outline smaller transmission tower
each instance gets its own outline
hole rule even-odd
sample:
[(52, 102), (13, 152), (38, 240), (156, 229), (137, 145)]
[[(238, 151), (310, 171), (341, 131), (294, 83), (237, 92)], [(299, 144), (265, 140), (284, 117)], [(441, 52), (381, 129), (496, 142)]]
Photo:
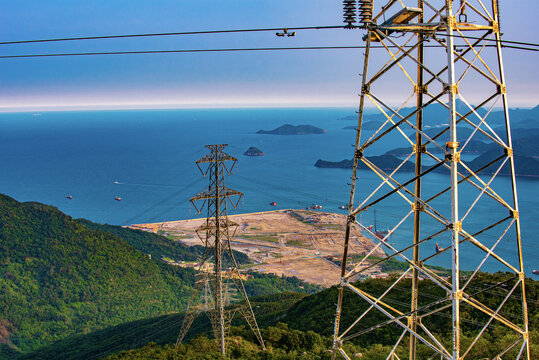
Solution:
[[(226, 144), (206, 145), (210, 152), (195, 163), (205, 178), (207, 174), (209, 178), (208, 189), (189, 199), (199, 213), (207, 206), (207, 219), (196, 231), (206, 248), (200, 265), (195, 284), (195, 290), (190, 300), (177, 341), (177, 345), (181, 343), (194, 320), (201, 312), (205, 312), (210, 319), (214, 335), (220, 346), (222, 354), (226, 354), (226, 340), (232, 319), (237, 311), (242, 315), (257, 338), (262, 348), (266, 349), (242, 281), (240, 273), (230, 245), (230, 240), (234, 237), (238, 224), (229, 220), (227, 214), (227, 207), (228, 201), (235, 209), (243, 194), (225, 187), (225, 171), (229, 176), (236, 163), (237, 159), (223, 152)], [(210, 257), (213, 257), (213, 270), (209, 265)], [(229, 169), (224, 163), (233, 162)], [(201, 164), (208, 164), (206, 169), (201, 168)], [(227, 269), (223, 265), (223, 260), (227, 261)], [(236, 202), (231, 201), (232, 196), (237, 198)], [(202, 200), (200, 208), (195, 204)]]

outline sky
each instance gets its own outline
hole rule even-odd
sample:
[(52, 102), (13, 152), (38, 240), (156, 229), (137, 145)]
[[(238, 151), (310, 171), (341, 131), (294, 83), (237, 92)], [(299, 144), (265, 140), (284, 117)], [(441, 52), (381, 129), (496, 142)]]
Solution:
[[(310, 51), (209, 53), (95, 56), (15, 59), (0, 59), (0, 112), (82, 109), (208, 107), (299, 107), (320, 106), (357, 107), (363, 58), (361, 50)], [(59, 0), (0, 0), (0, 41), (7, 41), (66, 37), (209, 30), (342, 25), (342, 2), (325, 0), (231, 0), (210, 2), (171, 0), (97, 0), (83, 1)], [(362, 45), (361, 31), (335, 30), (299, 31), (295, 37), (277, 37), (272, 32), (150, 38), (13, 45), (0, 45), (1, 55), (58, 52), (131, 51), (136, 50), (253, 47)], [(539, 72), (536, 65), (539, 61), (539, 52), (504, 49), (504, 61), (511, 106), (530, 107), (539, 104)], [(536, 15), (539, 11), (539, 1), (535, 0), (501, 1), (502, 30), (506, 40), (539, 42)], [(375, 6), (380, 6), (384, 1), (377, 1)]]

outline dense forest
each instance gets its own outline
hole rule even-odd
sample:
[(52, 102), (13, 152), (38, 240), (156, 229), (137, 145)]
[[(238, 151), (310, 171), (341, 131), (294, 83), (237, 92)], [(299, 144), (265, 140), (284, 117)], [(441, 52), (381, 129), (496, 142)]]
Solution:
[[(187, 343), (174, 346), (173, 344), (161, 345), (150, 343), (141, 348), (117, 353), (106, 358), (106, 360), (204, 360), (222, 359), (265, 360), (331, 360), (332, 337), (322, 336), (310, 330), (303, 331), (292, 329), (282, 322), (262, 330), (262, 334), (267, 350), (262, 350), (242, 327), (232, 327), (231, 332), (231, 338), (227, 345), (228, 357), (221, 356), (216, 341), (209, 340), (204, 334), (191, 340)], [(343, 346), (346, 352), (356, 358), (372, 360), (385, 360), (392, 347), (388, 345), (374, 344), (363, 346), (348, 343)], [(468, 359), (490, 359), (492, 355), (500, 352), (512, 339), (503, 336), (500, 341), (495, 341), (491, 338), (487, 338), (476, 350), (468, 355)], [(425, 346), (418, 345), (417, 359), (429, 359), (433, 352)], [(400, 359), (408, 359), (407, 346), (396, 352)], [(532, 360), (537, 358), (537, 346), (532, 345)], [(536, 332), (532, 335), (532, 344), (536, 344), (539, 339)], [(514, 354), (510, 355), (506, 358), (515, 358)], [(465, 336), (463, 341), (470, 341)], [(337, 355), (338, 360), (343, 358)]]
[[(43, 346), (70, 336), (89, 333), (106, 327), (184, 310), (192, 290), (195, 271), (168, 265), (154, 257), (150, 258), (147, 253), (173, 252), (168, 239), (155, 235), (118, 227), (94, 224), (87, 221), (75, 220), (53, 207), (33, 202), (20, 203), (10, 197), (0, 194), (0, 359), (12, 359), (16, 354), (27, 353)], [(266, 294), (284, 291), (296, 291), (315, 292), (319, 287), (308, 285), (294, 278), (283, 279), (273, 276), (257, 275), (245, 283), (249, 294)], [(195, 248), (191, 254), (190, 249), (178, 243), (178, 249), (175, 253), (178, 258), (196, 259), (200, 251)], [(153, 242), (157, 244), (155, 248), (147, 250)]]
[(114, 325), (131, 320), (154, 316), (167, 312), (185, 308), (193, 280), (193, 271), (166, 267), (164, 263), (153, 261), (117, 236), (97, 230), (91, 230), (52, 207), (36, 203), (20, 203), (2, 194), (0, 201), (0, 310), (3, 325), (4, 343), (17, 350), (25, 352), (66, 336), (79, 333), (87, 333), (105, 326)]
[[(209, 320), (202, 314), (193, 325), (184, 344), (174, 347), (194, 280), (194, 271), (169, 265), (146, 254), (163, 254), (163, 250), (179, 258), (197, 259), (198, 251), (178, 245), (178, 250), (171, 247), (170, 240), (158, 235), (73, 219), (53, 207), (31, 202), (20, 203), (4, 195), (0, 196), (0, 359), (99, 359), (107, 356), (111, 359), (219, 359), (220, 355), (211, 337)], [(320, 291), (319, 287), (307, 284), (297, 279), (251, 273), (251, 278), (244, 284), (252, 300), (253, 308), (267, 345), (268, 351), (261, 351), (240, 318), (235, 318), (228, 347), (232, 359), (329, 359), (337, 292), (335, 287)], [(384, 359), (402, 329), (391, 323), (345, 343), (349, 354), (359, 354), (368, 359)], [(507, 292), (517, 280), (508, 273), (479, 273), (469, 285), (478, 300), (492, 308), (500, 306)], [(517, 339), (516, 333), (494, 322), (489, 325), (485, 335), (466, 357), (472, 359), (495, 356), (499, 350)], [(527, 291), (532, 357), (539, 359), (539, 283), (527, 278)], [(487, 316), (462, 305), (462, 342), (465, 347), (488, 320)], [(444, 345), (448, 345), (451, 314), (449, 308), (423, 322)], [(404, 279), (383, 299), (397, 309), (405, 312), (410, 300), (410, 279)], [(353, 322), (359, 312), (369, 305), (350, 292), (345, 293), (341, 327), (345, 328)], [(514, 293), (501, 307), (500, 314), (519, 325), (521, 319), (520, 293)], [(421, 280), (420, 305), (444, 299), (446, 295), (438, 286), (427, 280)], [(392, 283), (391, 279), (366, 279), (354, 285), (376, 296), (386, 291)], [(381, 314), (370, 313), (353, 330), (360, 331), (379, 321)], [(421, 344), (418, 350), (421, 358), (427, 358), (432, 351)], [(407, 358), (405, 340), (398, 354), (401, 359)], [(493, 289), (491, 284), (504, 284)]]
[[(177, 338), (183, 318), (183, 313), (174, 313), (152, 318), (134, 321), (107, 328), (83, 335), (72, 336), (39, 349), (18, 359), (22, 360), (26, 359), (39, 360), (59, 360), (96, 359), (125, 350), (143, 347), (150, 342), (161, 345), (174, 344)], [(261, 328), (276, 324), (279, 318), (295, 303), (308, 294), (285, 292), (287, 293), (274, 294), (250, 298), (256, 316), (257, 322)], [(202, 335), (211, 338), (211, 325), (207, 316), (202, 314), (195, 320), (186, 337), (186, 341)], [(235, 316), (232, 324), (237, 327), (246, 326), (242, 317)]]
[[(233, 337), (229, 345), (230, 359), (329, 359), (328, 351), (331, 345), (337, 288), (333, 287), (313, 295), (294, 293), (284, 293), (252, 298), (251, 301), (269, 351), (261, 351), (252, 335), (241, 318), (235, 318), (232, 330)], [(70, 338), (38, 350), (22, 359), (63, 359), (68, 360), (97, 358), (114, 354), (110, 359), (219, 359), (219, 352), (211, 337), (211, 326), (207, 317), (202, 315), (196, 321), (188, 334), (186, 343), (176, 348), (174, 344), (183, 318), (180, 313), (120, 325), (93, 333)], [(385, 359), (396, 339), (403, 330), (394, 325), (384, 327), (345, 343), (348, 354), (362, 354), (365, 359)], [(468, 359), (493, 358), (505, 346), (516, 340), (516, 334), (493, 322), (488, 328), (485, 336), (470, 353)], [(539, 303), (537, 299), (539, 283), (528, 278), (527, 285), (532, 356), (536, 359), (539, 354)], [(463, 306), (462, 317), (462, 341), (464, 346), (470, 343), (478, 329), (484, 324), (485, 318)], [(450, 339), (447, 329), (450, 321), (450, 312), (446, 312), (424, 323), (434, 330), (434, 335), (446, 342)], [(347, 311), (343, 313), (342, 327), (349, 325), (358, 311), (366, 308), (367, 304), (349, 293), (344, 302)], [(410, 284), (404, 282), (384, 300), (397, 307), (409, 304), (410, 294), (406, 289)], [(375, 294), (387, 290), (391, 280), (383, 279), (369, 279), (355, 284), (360, 288)], [(444, 295), (431, 281), (421, 281), (421, 304), (435, 300)], [(506, 278), (508, 273), (481, 274), (471, 286), (475, 289), (488, 286)], [(511, 298), (507, 308), (503, 308), (503, 314), (515, 321), (520, 310), (518, 298)], [(492, 307), (500, 298), (501, 290), (489, 290), (479, 299)], [(355, 330), (364, 329), (379, 319), (374, 316), (368, 316)], [(432, 352), (428, 347), (419, 345), (419, 358), (428, 358)], [(407, 340), (406, 338), (398, 354), (401, 359), (406, 359)]]
[[(295, 304), (279, 319), (293, 329), (311, 330), (323, 336), (333, 335), (335, 304), (338, 294), (337, 288), (333, 287), (312, 296), (306, 297)], [(516, 324), (522, 324), (521, 294), (516, 292), (503, 304), (504, 298), (513, 283), (514, 276), (508, 273), (479, 273), (468, 285), (469, 292), (476, 294), (475, 298), (485, 305), (495, 309), (503, 303), (499, 313)], [(504, 345), (507, 346), (518, 338), (516, 333), (494, 321), (488, 326), (484, 337), (473, 349), (467, 359), (494, 357)], [(531, 333), (534, 358), (539, 358), (539, 282), (527, 278), (526, 288), (528, 303), (529, 322)], [(463, 303), (460, 310), (461, 314), (462, 340), (463, 347), (470, 343), (488, 320), (488, 316)], [(369, 347), (374, 345), (387, 346), (394, 343), (402, 331), (395, 323), (377, 329), (352, 340), (355, 345)], [(436, 315), (423, 318), (422, 323), (434, 333), (447, 348), (451, 339), (450, 325), (451, 321), (451, 309), (449, 308)], [(341, 329), (345, 329), (370, 305), (349, 291), (345, 291), (341, 324)], [(395, 308), (404, 312), (409, 310), (411, 279), (404, 279), (384, 297), (385, 301)], [(421, 280), (420, 285), (419, 306), (429, 304), (445, 298), (446, 294), (442, 289), (429, 280)], [(390, 287), (394, 279), (367, 279), (355, 284), (358, 288), (378, 297)], [(371, 312), (354, 328), (354, 332), (359, 332), (386, 319), (378, 312)], [(492, 284), (506, 283), (501, 287), (492, 288)]]
[[(178, 241), (173, 240), (168, 237), (145, 231), (127, 228), (121, 226), (95, 223), (85, 219), (77, 219), (76, 221), (90, 229), (97, 230), (116, 235), (139, 250), (146, 254), (150, 254), (155, 259), (160, 259), (164, 257), (176, 260), (189, 261), (195, 261), (203, 256), (205, 248), (201, 245), (188, 246)], [(234, 257), (238, 264), (249, 264), (251, 262), (247, 255), (239, 251), (232, 250)], [(232, 264), (226, 252), (223, 256), (223, 262), (224, 266), (228, 266)]]
[[(292, 305), (277, 306), (284, 309), (279, 317), (275, 312), (271, 316), (257, 315), (264, 320), (262, 334), (266, 344), (267, 351), (260, 349), (251, 333), (242, 326), (233, 326), (228, 344), (228, 354), (230, 359), (289, 359), (331, 359), (333, 323), (337, 290), (333, 287), (317, 294), (309, 296), (304, 296)], [(201, 330), (201, 334), (176, 347), (173, 342), (150, 342), (141, 348), (125, 351), (109, 356), (106, 360), (159, 359), (226, 359), (220, 355), (216, 342), (208, 340), (208, 333)], [(396, 339), (402, 331), (396, 325), (384, 327), (345, 343), (344, 347), (348, 354), (370, 360), (386, 359)], [(494, 322), (487, 330), (484, 336), (472, 349), (466, 358), (473, 359), (493, 358), (518, 338), (516, 334)], [(530, 279), (527, 282), (531, 347), (531, 359), (539, 358), (539, 305), (537, 299), (539, 283)], [(479, 316), (464, 306), (462, 314), (462, 348), (466, 348), (485, 321), (485, 317)], [(447, 330), (450, 319), (450, 313), (443, 313), (428, 324), (429, 328), (434, 330), (434, 335), (446, 345), (451, 337)], [(345, 297), (345, 304), (348, 311), (343, 314), (343, 327), (349, 325), (357, 311), (366, 308), (367, 304), (352, 297)], [(385, 291), (390, 284), (389, 280), (371, 279), (355, 284), (360, 288), (374, 293)], [(420, 302), (425, 303), (443, 295), (431, 281), (422, 281), (422, 298)], [(488, 286), (505, 278), (508, 274), (499, 273), (495, 274), (481, 274), (471, 287), (476, 289), (481, 286)], [(401, 289), (393, 293), (385, 300), (396, 306), (409, 300), (410, 293), (401, 290), (410, 284), (403, 284)], [(518, 298), (510, 298), (508, 307), (502, 313), (516, 321), (515, 314), (520, 313)], [(495, 304), (500, 295), (500, 290), (486, 291), (484, 296), (479, 297), (481, 301), (491, 306)], [(433, 350), (419, 343), (417, 355), (419, 359), (426, 359), (431, 357)], [(400, 359), (408, 359), (408, 339), (406, 338), (396, 352)], [(374, 316), (367, 319), (357, 330), (367, 327), (376, 320)], [(505, 358), (515, 358), (518, 350), (512, 349)]]

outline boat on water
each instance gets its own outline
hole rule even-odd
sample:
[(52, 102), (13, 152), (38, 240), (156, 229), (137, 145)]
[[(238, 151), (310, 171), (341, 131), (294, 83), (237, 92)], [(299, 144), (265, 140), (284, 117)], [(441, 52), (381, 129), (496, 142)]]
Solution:
[(532, 273), (536, 275), (539, 275), (539, 270), (533, 270)]
[(120, 182), (116, 181), (114, 181), (113, 184), (120, 184)]
[(70, 200), (72, 199), (72, 196), (71, 195), (67, 195), (66, 198)]
[(438, 243), (436, 243), (436, 253), (438, 253), (442, 251), (444, 249), (440, 247)]
[(121, 197), (117, 196), (116, 196), (113, 198), (117, 201), (121, 201), (123, 199)]
[(374, 227), (373, 225), (374, 234), (377, 238), (383, 241), (385, 241), (390, 238), (390, 236), (386, 238), (386, 237), (389, 233), (389, 230), (379, 230), (377, 229), (376, 216), (376, 211), (374, 208)]
[(347, 208), (346, 205), (343, 205), (339, 206), (339, 209), (344, 210)]
[(277, 203), (275, 202), (270, 202), (269, 204), (272, 206), (277, 206)]
[(308, 210), (316, 209), (320, 209), (324, 208), (322, 206), (317, 204), (313, 204), (312, 206), (308, 207), (305, 208)]

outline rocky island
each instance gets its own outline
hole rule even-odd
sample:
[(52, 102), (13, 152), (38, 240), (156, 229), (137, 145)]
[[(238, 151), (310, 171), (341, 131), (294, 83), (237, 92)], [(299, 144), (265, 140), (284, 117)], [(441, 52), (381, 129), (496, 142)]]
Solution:
[[(539, 161), (533, 157), (521, 155), (517, 153), (514, 155), (515, 161), (515, 172), (517, 176), (522, 176), (539, 177)], [(470, 161), (466, 162), (467, 166), (475, 172), (477, 172), (483, 167), (503, 155), (503, 152), (498, 149), (487, 151)], [(383, 155), (366, 157), (381, 170), (388, 171), (394, 171), (403, 161), (396, 156), (388, 154), (389, 152)], [(341, 161), (328, 161), (320, 159), (313, 166), (320, 168), (336, 168), (351, 169), (353, 165), (353, 160), (346, 159)], [(415, 166), (412, 161), (407, 161), (398, 169), (401, 171), (415, 171)], [(499, 175), (506, 176), (510, 175), (510, 167), (506, 163), (499, 172)], [(492, 175), (497, 169), (496, 165), (483, 170), (482, 169), (481, 174), (488, 174)], [(358, 164), (358, 169), (363, 170), (369, 169), (361, 160)], [(433, 170), (436, 172), (443, 172), (448, 173), (448, 169), (443, 166)], [(461, 169), (462, 173), (468, 173), (465, 169)], [(423, 170), (425, 170), (429, 167), (424, 167)]]
[(266, 154), (259, 149), (260, 148), (254, 147), (250, 147), (244, 154), (244, 155), (249, 156), (262, 156)]
[[(383, 170), (394, 170), (401, 164), (402, 160), (401, 160), (395, 156), (389, 155), (381, 155), (379, 156), (369, 156), (368, 159), (374, 164)], [(348, 160), (346, 159), (338, 162), (328, 161), (318, 159), (314, 166), (321, 168), (338, 168), (351, 169), (353, 165), (353, 160)], [(407, 161), (399, 168), (403, 171), (412, 171), (415, 169), (415, 165), (411, 162)], [(368, 167), (362, 162), (358, 162), (358, 169), (368, 169)]]
[(257, 131), (257, 134), (285, 135), (301, 135), (318, 134), (322, 134), (327, 132), (326, 130), (310, 125), (298, 125), (296, 126), (288, 124), (285, 124), (273, 130), (261, 130)]
[[(382, 124), (382, 122), (378, 121), (367, 121), (362, 123), (362, 130), (378, 130), (378, 129)], [(357, 125), (354, 125), (350, 126), (346, 126), (342, 129), (347, 130), (357, 130)]]

